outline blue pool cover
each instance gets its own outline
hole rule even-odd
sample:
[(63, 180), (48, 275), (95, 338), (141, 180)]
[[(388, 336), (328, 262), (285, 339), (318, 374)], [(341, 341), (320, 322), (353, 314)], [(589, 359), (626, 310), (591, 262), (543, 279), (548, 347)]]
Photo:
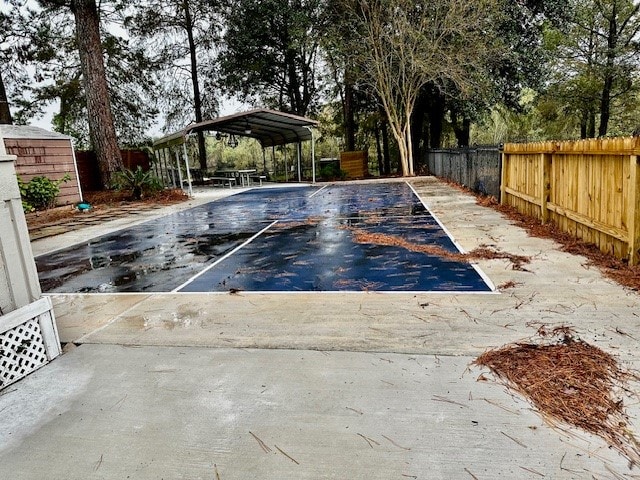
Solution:
[[(306, 291), (429, 291), (488, 292), (492, 289), (471, 264), (449, 259), (442, 255), (424, 253), (406, 245), (431, 245), (452, 253), (459, 252), (452, 241), (406, 183), (373, 183), (369, 184), (332, 185), (324, 188), (306, 187), (255, 189), (161, 218), (38, 258), (36, 262), (43, 292), (153, 292)], [(373, 239), (365, 243), (358, 239), (368, 235)], [(379, 242), (379, 238), (395, 240)]]

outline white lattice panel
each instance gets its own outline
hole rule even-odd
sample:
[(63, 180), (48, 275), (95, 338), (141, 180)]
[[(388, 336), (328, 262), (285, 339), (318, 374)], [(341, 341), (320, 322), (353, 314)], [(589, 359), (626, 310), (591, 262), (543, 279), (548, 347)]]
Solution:
[(0, 317), (0, 389), (22, 378), (50, 361), (61, 353), (59, 340), (53, 314), (51, 301), (48, 297), (44, 297), (26, 306)]
[(48, 359), (38, 319), (39, 318), (35, 318), (0, 335), (0, 388), (4, 387), (22, 378), (47, 363)]

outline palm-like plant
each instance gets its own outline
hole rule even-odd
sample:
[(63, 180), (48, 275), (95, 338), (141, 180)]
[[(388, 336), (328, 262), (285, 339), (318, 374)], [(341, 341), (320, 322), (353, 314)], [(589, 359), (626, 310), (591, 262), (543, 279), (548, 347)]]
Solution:
[(144, 171), (139, 165), (135, 170), (125, 169), (119, 171), (114, 174), (112, 184), (116, 190), (130, 190), (132, 194), (132, 198), (136, 200), (140, 200), (144, 193), (160, 190), (162, 186), (158, 178), (154, 176), (151, 170)]

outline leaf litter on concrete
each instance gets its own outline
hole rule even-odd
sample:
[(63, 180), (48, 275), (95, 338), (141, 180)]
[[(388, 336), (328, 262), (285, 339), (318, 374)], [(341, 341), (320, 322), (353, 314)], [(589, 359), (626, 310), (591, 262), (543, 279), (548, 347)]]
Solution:
[(555, 225), (551, 223), (543, 224), (538, 220), (518, 212), (514, 207), (499, 204), (495, 197), (486, 197), (475, 194), (479, 205), (495, 209), (524, 229), (532, 236), (542, 238), (549, 238), (559, 243), (562, 251), (587, 258), (589, 264), (599, 268), (604, 275), (622, 286), (629, 288), (636, 291), (640, 291), (640, 265), (629, 265), (626, 261), (618, 259), (611, 255), (601, 251), (596, 245), (585, 242), (561, 230)]
[(121, 214), (124, 206), (135, 205), (140, 211), (154, 207), (171, 205), (189, 200), (188, 196), (180, 189), (166, 189), (159, 192), (153, 193), (141, 200), (130, 200), (130, 192), (117, 191), (111, 190), (88, 192), (84, 192), (84, 198), (92, 207), (89, 214), (81, 212), (73, 204), (25, 214), (29, 231), (51, 225), (59, 225), (90, 217), (98, 213), (112, 213), (116, 215)]
[(552, 427), (558, 427), (562, 424), (573, 426), (600, 437), (627, 458), (631, 466), (640, 465), (640, 444), (634, 433), (624, 406), (624, 399), (634, 396), (629, 384), (640, 380), (639, 374), (621, 368), (613, 356), (599, 348), (579, 339), (571, 327), (561, 326), (550, 329), (542, 326), (534, 339), (518, 342), (485, 352), (474, 361), (475, 365), (489, 368), (499, 381), (531, 402), (535, 408)]
[(527, 231), (530, 236), (551, 239), (560, 244), (560, 249), (565, 252), (586, 257), (589, 265), (597, 267), (607, 277), (622, 286), (640, 292), (640, 265), (629, 265), (626, 261), (618, 259), (613, 256), (600, 250), (596, 245), (585, 242), (566, 232), (561, 231), (553, 222), (544, 224), (540, 221), (517, 211), (514, 207), (500, 204), (494, 196), (486, 196), (445, 178), (438, 177), (440, 181), (454, 188), (474, 196), (478, 204), (498, 211), (517, 225)]
[(417, 244), (399, 236), (381, 233), (371, 232), (353, 227), (342, 227), (351, 231), (355, 242), (362, 244), (369, 244), (383, 246), (391, 246), (403, 248), (409, 251), (435, 256), (445, 259), (462, 262), (469, 262), (481, 259), (505, 259), (511, 261), (514, 270), (524, 270), (524, 265), (530, 262), (530, 258), (526, 256), (510, 254), (506, 252), (501, 252), (482, 246), (466, 253), (458, 252), (451, 252), (437, 245), (427, 244)]

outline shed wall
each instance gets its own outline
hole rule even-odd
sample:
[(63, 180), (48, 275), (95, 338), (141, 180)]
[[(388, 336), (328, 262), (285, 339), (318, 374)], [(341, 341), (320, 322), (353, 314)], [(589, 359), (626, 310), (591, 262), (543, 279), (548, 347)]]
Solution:
[(15, 167), (17, 174), (25, 183), (38, 176), (44, 176), (52, 180), (62, 179), (67, 173), (72, 179), (60, 185), (60, 193), (57, 199), (56, 205), (66, 205), (76, 203), (81, 200), (78, 180), (75, 170), (72, 147), (70, 141), (65, 139), (15, 139), (5, 138), (4, 143), (7, 154), (17, 156)]

